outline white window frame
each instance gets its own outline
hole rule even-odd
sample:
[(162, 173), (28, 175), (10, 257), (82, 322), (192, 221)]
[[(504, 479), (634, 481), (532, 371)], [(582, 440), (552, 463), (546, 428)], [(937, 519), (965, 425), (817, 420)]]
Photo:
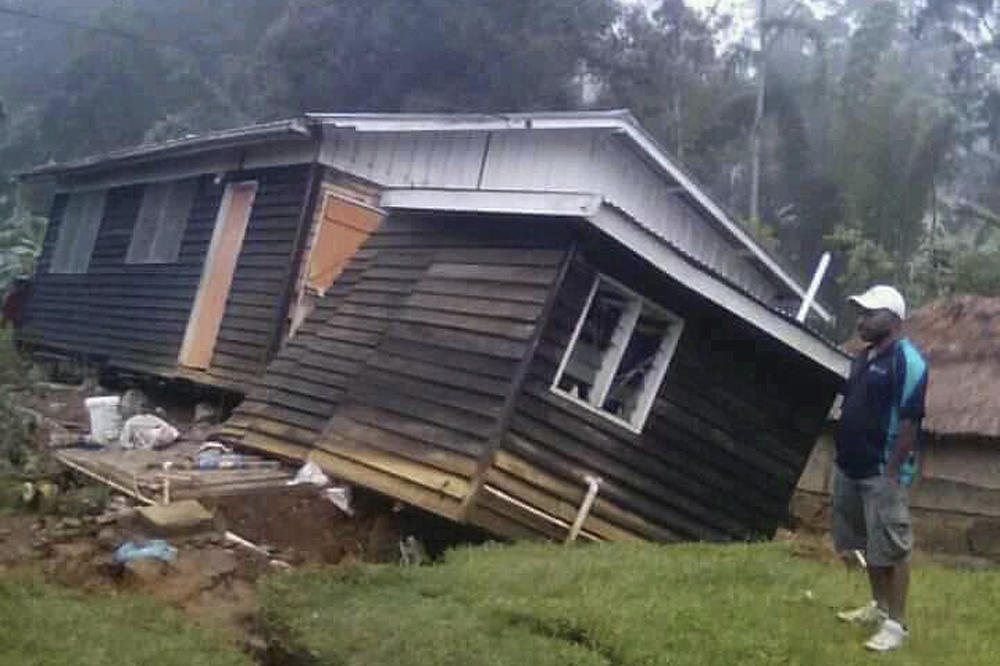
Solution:
[[(683, 331), (684, 319), (604, 274), (598, 273), (594, 279), (570, 340), (565, 349), (550, 388), (552, 392), (588, 410), (637, 434), (641, 433), (663, 381)], [(601, 367), (595, 380), (589, 401), (561, 389), (559, 385), (569, 363), (598, 290), (603, 281), (630, 299), (629, 306), (621, 317), (613, 336), (621, 341), (601, 360)], [(669, 321), (668, 327), (657, 353), (653, 368), (644, 381), (640, 398), (630, 421), (600, 408), (604, 402), (636, 325), (644, 309), (652, 310)]]
[[(129, 246), (126, 253), (125, 263), (129, 265), (160, 265), (177, 263), (187, 223), (197, 196), (198, 183), (196, 179), (181, 179), (147, 184), (144, 189), (141, 205), (135, 221)], [(185, 197), (183, 211), (177, 209), (177, 199), (180, 195)], [(173, 213), (178, 213), (181, 217), (174, 218)], [(159, 202), (154, 198), (154, 194), (159, 196)]]
[(49, 272), (56, 274), (84, 274), (88, 272), (90, 262), (104, 216), (106, 205), (107, 189), (74, 192), (69, 195), (63, 210), (58, 232), (49, 266)]

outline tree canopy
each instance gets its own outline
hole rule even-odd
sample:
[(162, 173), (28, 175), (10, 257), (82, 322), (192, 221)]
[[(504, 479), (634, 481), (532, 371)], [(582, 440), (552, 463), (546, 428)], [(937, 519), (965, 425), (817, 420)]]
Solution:
[[(1000, 268), (990, 259), (1000, 252), (1000, 151), (999, 7), (983, 0), (772, 0), (755, 23), (734, 21), (721, 2), (707, 11), (674, 0), (252, 0), (12, 0), (0, 8), (0, 53), (6, 65), (0, 72), (0, 170), (8, 180), (0, 192), (0, 214), (7, 239), (23, 227), (28, 248), (38, 231), (14, 198), (9, 174), (33, 164), (96, 153), (131, 144), (315, 111), (504, 111), (626, 107), (754, 233), (806, 277), (824, 250), (835, 252), (834, 273), (822, 295), (835, 306), (847, 292), (877, 279), (902, 284), (918, 301), (960, 288), (1000, 294)], [(752, 181), (759, 192), (758, 219), (750, 219)]]

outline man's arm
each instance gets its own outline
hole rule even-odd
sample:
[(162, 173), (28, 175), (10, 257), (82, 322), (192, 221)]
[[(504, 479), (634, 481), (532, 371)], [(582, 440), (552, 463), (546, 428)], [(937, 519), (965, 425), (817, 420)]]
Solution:
[(893, 452), (887, 464), (887, 475), (892, 482), (899, 483), (900, 479), (900, 468), (903, 462), (909, 459), (911, 453), (915, 453), (917, 449), (917, 440), (919, 429), (918, 422), (906, 419), (901, 421)]

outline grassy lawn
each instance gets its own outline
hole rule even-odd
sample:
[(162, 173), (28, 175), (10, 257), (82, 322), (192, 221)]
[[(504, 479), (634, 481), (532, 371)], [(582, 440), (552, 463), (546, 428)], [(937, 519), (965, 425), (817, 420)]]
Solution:
[(53, 587), (9, 579), (0, 578), (0, 664), (23, 666), (124, 666), (152, 664), (159, 666), (249, 666), (252, 662), (249, 657), (216, 637), (194, 627), (176, 612), (150, 600), (131, 595), (109, 596), (79, 594)]
[(570, 549), (539, 545), (454, 550), (442, 566), (414, 569), (368, 567), (295, 573), (268, 579), (261, 588), (266, 621), (290, 649), (316, 657), (315, 664), (398, 665), (671, 664), (765, 665), (780, 664), (836, 665), (867, 664), (876, 659), (898, 664), (995, 664), (1000, 650), (1000, 633), (996, 628), (996, 607), (1000, 599), (1000, 570), (972, 573), (925, 565), (915, 571), (910, 615), (911, 639), (903, 651), (885, 656), (868, 653), (861, 647), (870, 632), (836, 622), (834, 609), (863, 603), (868, 598), (861, 577), (837, 567), (796, 558), (785, 543), (725, 546), (690, 545), (666, 547), (644, 544), (604, 544)]

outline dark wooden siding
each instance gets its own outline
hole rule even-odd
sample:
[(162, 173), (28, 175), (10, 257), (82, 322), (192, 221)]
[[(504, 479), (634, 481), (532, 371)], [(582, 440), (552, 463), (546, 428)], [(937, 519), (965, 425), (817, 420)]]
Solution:
[(393, 215), (371, 236), (294, 339), (290, 340), (229, 423), (229, 432), (250, 445), (291, 456), (311, 455), (332, 473), (455, 518), (468, 493), (479, 464), (499, 435), (500, 416), (519, 365), (526, 355), (569, 244), (569, 226), (560, 222), (502, 218), (411, 216)]
[[(108, 190), (104, 216), (87, 274), (50, 274), (49, 265), (68, 197), (65, 193), (56, 197), (36, 279), (27, 304), (23, 336), (26, 342), (55, 350), (87, 355), (116, 366), (163, 375), (175, 375), (177, 355), (182, 341), (224, 188), (208, 176), (200, 178), (198, 193), (187, 224), (177, 263), (157, 265), (129, 265), (124, 262), (142, 197), (143, 185), (119, 187)], [(235, 174), (237, 180), (258, 179), (260, 185), (223, 322), (211, 372), (197, 376), (198, 381), (235, 388), (263, 367), (266, 336), (274, 317), (305, 193), (308, 166), (296, 166)]]
[(208, 373), (214, 382), (243, 387), (246, 391), (268, 362), (268, 346), (278, 327), (283, 330), (283, 323), (276, 322), (283, 311), (279, 304), (286, 294), (285, 283), (296, 278), (291, 272), (294, 256), (294, 247), (300, 223), (309, 224), (302, 216), (308, 194), (310, 165), (241, 173), (237, 180), (258, 180), (258, 188), (210, 367)]
[[(585, 475), (603, 478), (598, 499), (584, 529), (598, 538), (640, 537), (661, 540), (727, 540), (769, 536), (785, 516), (787, 504), (835, 393), (837, 378), (636, 261), (608, 250), (606, 245), (591, 249), (586, 256), (603, 271), (686, 319), (684, 331), (643, 432), (639, 435), (548, 390), (596, 273), (589, 263), (575, 262), (565, 280), (499, 452), (486, 475), (486, 485), (513, 496), (566, 523), (571, 523), (586, 491)], [(567, 530), (485, 492), (477, 498), (477, 504), (485, 505), (528, 528), (556, 538), (564, 537)]]

